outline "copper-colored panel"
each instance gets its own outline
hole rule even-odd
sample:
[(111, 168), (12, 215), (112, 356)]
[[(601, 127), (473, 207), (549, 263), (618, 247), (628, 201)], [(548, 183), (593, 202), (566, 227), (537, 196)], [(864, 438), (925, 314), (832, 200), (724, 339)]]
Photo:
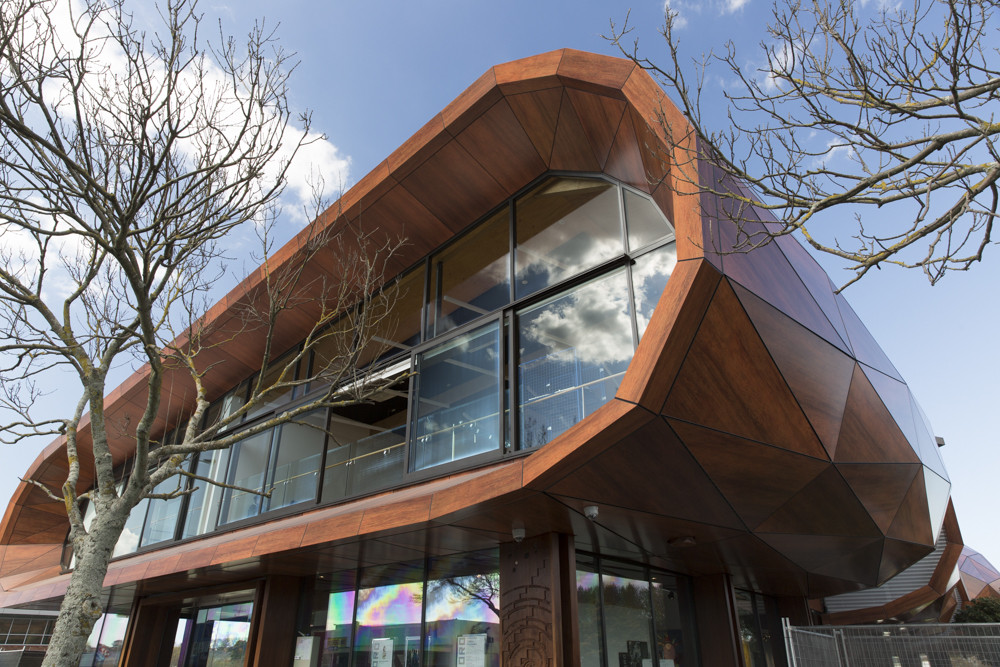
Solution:
[(539, 156), (531, 141), (518, 121), (506, 100), (501, 99), (455, 137), (471, 155), (477, 158), (484, 169), (512, 194), (545, 171), (545, 164)]
[(357, 224), (363, 226), (367, 236), (374, 235), (373, 244), (379, 244), (384, 236), (390, 243), (405, 238), (407, 246), (407, 258), (402, 261), (407, 266), (412, 265), (414, 260), (425, 255), (443, 243), (453, 235), (455, 230), (451, 230), (439, 219), (431, 213), (408, 191), (402, 187), (395, 187), (359, 214)]
[[(833, 285), (828, 275), (797, 239), (791, 236), (785, 235), (775, 237), (773, 242), (777, 244), (794, 270), (801, 279), (841, 338), (850, 352), (849, 343), (849, 338), (838, 307)], [(769, 212), (762, 212), (761, 216), (765, 219), (772, 218)]]
[[(390, 162), (386, 159), (366, 175), (334, 204), (330, 213), (334, 220), (344, 217), (354, 217), (360, 207), (375, 200), (397, 184), (396, 179), (390, 175)], [(426, 142), (422, 137), (415, 140), (417, 144), (422, 145)], [(429, 127), (427, 131), (429, 135), (433, 136), (433, 127)], [(420, 161), (426, 159), (426, 155), (420, 155)], [(308, 234), (308, 230), (303, 230), (300, 235)], [(248, 286), (254, 284), (250, 282)]]
[[(391, 153), (384, 163), (394, 179), (401, 179), (410, 173), (425, 160), (436, 152), (446, 143), (451, 140), (451, 136), (445, 131), (442, 115), (438, 113), (405, 142)], [(394, 180), (389, 185), (395, 184)]]
[(829, 467), (814, 479), (780, 508), (754, 529), (757, 533), (796, 533), (806, 535), (847, 536), (864, 537), (881, 537), (882, 533), (855, 496), (850, 487), (834, 467)]
[(498, 65), (493, 68), (496, 83), (506, 95), (528, 92), (556, 86), (561, 83), (556, 75), (564, 50), (558, 50)]
[(942, 595), (946, 595), (948, 591), (948, 584), (951, 580), (951, 576), (955, 571), (960, 556), (963, 548), (961, 544), (948, 543), (945, 547), (939, 561), (938, 565), (935, 569), (928, 584), (935, 591)]
[(696, 426), (674, 420), (668, 421), (682, 441), (708, 474), (715, 485), (748, 526), (756, 526), (780, 507), (829, 466), (827, 462)]
[(650, 193), (666, 180), (669, 169), (671, 147), (669, 141), (663, 138), (661, 125), (655, 121), (651, 127), (634, 108), (629, 108), (630, 113), (636, 138), (641, 149), (641, 153), (647, 185), (644, 190)]
[(742, 287), (735, 285), (734, 289), (764, 343), (830, 456), (834, 454), (855, 364), (853, 360), (838, 349), (800, 325)]
[(147, 568), (146, 575), (147, 579), (176, 572), (180, 570), (181, 554), (173, 554), (175, 555), (157, 557), (150, 562)]
[[(894, 576), (913, 563), (922, 558), (932, 551), (933, 547), (892, 539), (886, 539), (884, 547), (882, 560), (879, 571), (879, 584)], [(907, 604), (901, 604), (902, 608), (911, 608)]]
[(909, 542), (926, 545), (934, 547), (936, 540), (928, 511), (928, 500), (924, 480), (924, 473), (922, 467), (914, 479), (887, 533), (888, 537)]
[(728, 282), (722, 281), (664, 405), (663, 414), (817, 458), (826, 458), (824, 450), (752, 325)]
[(557, 123), (553, 147), (548, 166), (554, 170), (579, 171), (599, 171), (601, 166), (594, 152), (587, 135), (574, 107), (569, 100), (568, 93), (564, 92)]
[(613, 58), (571, 49), (564, 49), (562, 58), (558, 68), (558, 75), (560, 79), (576, 87), (601, 94), (620, 91), (632, 73), (636, 65), (627, 59)]
[(403, 186), (433, 214), (452, 230), (458, 231), (466, 227), (506, 197), (507, 193), (479, 164), (471, 155), (456, 142), (450, 142), (415, 171), (402, 181)]
[(560, 87), (535, 92), (511, 95), (506, 98), (511, 106), (513, 112), (541, 158), (547, 165), (550, 161), (560, 109), (563, 98), (563, 91)]
[(842, 294), (836, 296), (838, 306), (855, 355), (858, 360), (900, 381), (904, 381), (898, 372)]
[(656, 412), (660, 411), (676, 375), (685, 357), (718, 285), (720, 276), (711, 265), (703, 261), (685, 261), (677, 264), (657, 305), (641, 341), (618, 390), (617, 398), (636, 403)]
[(603, 168), (606, 162), (621, 121), (625, 108), (625, 103), (620, 100), (601, 95), (584, 92), (578, 90), (568, 89), (566, 93), (575, 110), (599, 164)]
[(363, 516), (363, 511), (353, 511), (310, 522), (300, 543), (302, 547), (336, 540), (354, 536), (358, 534)]
[(860, 366), (866, 376), (914, 450), (919, 456), (919, 441), (917, 437), (915, 417), (912, 409), (910, 392), (905, 384), (878, 371), (865, 366)]
[(62, 543), (32, 545), (16, 544), (8, 545), (3, 554), (2, 566), (0, 564), (0, 576), (7, 577), (12, 575), (59, 564), (62, 550)]
[(30, 508), (22, 508), (17, 518), (17, 522), (10, 534), (9, 543), (14, 544), (42, 544), (61, 543), (67, 534), (69, 526), (68, 519), (64, 516), (60, 516), (34, 510)]
[[(726, 254), (723, 260), (726, 275), (826, 340), (847, 352), (848, 348), (802, 281), (776, 244), (767, 242), (756, 248), (744, 245), (747, 241), (743, 234), (753, 235), (758, 229), (763, 230), (763, 224), (747, 218), (754, 215), (751, 210), (730, 213), (721, 212), (719, 226), (722, 248)], [(744, 228), (738, 235), (732, 216), (739, 217)], [(731, 201), (723, 199), (720, 203), (725, 206), (736, 206)], [(751, 236), (750, 243), (760, 243), (760, 238)]]
[(641, 149), (637, 140), (630, 114), (624, 114), (610, 152), (604, 166), (604, 172), (615, 178), (646, 192), (651, 190), (650, 184), (646, 178), (644, 165), (641, 156)]
[(887, 533), (903, 500), (920, 468), (919, 464), (866, 464), (838, 464), (837, 467), (883, 533)]
[(896, 463), (919, 463), (919, 459), (905, 438), (862, 370), (858, 365), (854, 373), (835, 454), (835, 462)]
[(479, 503), (519, 490), (522, 485), (522, 474), (523, 460), (517, 460), (494, 467), (460, 484), (453, 485), (433, 494), (429, 519), (442, 519), (453, 512), (471, 507)]
[(805, 571), (754, 535), (747, 534), (718, 542), (715, 546), (734, 578), (734, 584), (758, 590), (769, 590), (775, 595), (803, 595), (806, 591), (807, 582)]
[(422, 496), (401, 502), (391, 503), (385, 503), (365, 510), (364, 516), (358, 534), (366, 534), (424, 522), (429, 519), (431, 500), (430, 496)]
[(454, 136), (502, 97), (502, 93), (496, 84), (495, 71), (491, 69), (485, 73), (442, 110), (441, 114), (447, 131)]
[(560, 482), (549, 487), (551, 493), (657, 514), (740, 529), (743, 524), (706, 474), (663, 420), (656, 419), (650, 422)]
[(882, 553), (883, 539), (878, 537), (810, 536), (798, 535), (770, 534), (757, 532), (757, 536), (777, 551), (809, 572), (839, 579), (846, 579), (871, 586), (875, 585)]
[(259, 556), (266, 554), (290, 550), (298, 547), (301, 542), (306, 530), (306, 525), (299, 525), (275, 530), (271, 530), (259, 535), (253, 550), (253, 556)]

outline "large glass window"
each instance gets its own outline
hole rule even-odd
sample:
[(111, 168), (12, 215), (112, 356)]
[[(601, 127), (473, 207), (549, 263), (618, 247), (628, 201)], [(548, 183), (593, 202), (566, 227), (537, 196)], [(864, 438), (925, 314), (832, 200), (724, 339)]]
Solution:
[(521, 448), (532, 448), (546, 444), (612, 398), (634, 353), (628, 289), (624, 269), (518, 312), (519, 348), (518, 376), (519, 380), (520, 442)]
[(411, 438), (411, 469), (419, 470), (490, 451), (500, 452), (500, 385), (501, 347), (499, 323), (495, 322), (454, 338), (416, 357)]
[(274, 430), (270, 429), (249, 437), (233, 445), (230, 469), (226, 482), (231, 487), (224, 490), (222, 507), (219, 519), (219, 525), (254, 516), (259, 513), (263, 498), (260, 494), (254, 492), (262, 489), (267, 471), (268, 459)]
[(505, 207), (440, 252), (432, 256), (430, 262), (431, 271), (428, 322), (428, 338), (445, 333), (463, 324), (496, 311), (510, 302), (510, 260), (509, 256), (510, 234), (510, 209)]
[(275, 444), (276, 449), (267, 486), (270, 491), (270, 496), (266, 503), (267, 509), (272, 510), (315, 499), (322, 455), (326, 440), (327, 410), (317, 410), (302, 415), (279, 427)]
[(437, 559), (430, 564), (425, 600), (425, 664), (429, 667), (450, 667), (454, 665), (481, 665), (485, 667), (500, 667), (499, 649), (501, 641), (499, 631), (499, 577), (495, 552), (491, 551)]
[(577, 597), (579, 610), (581, 662), (584, 667), (644, 667), (651, 665), (662, 667), (679, 667), (698, 664), (692, 609), (686, 579), (637, 565), (608, 560), (599, 560), (586, 554), (579, 554), (577, 562)]
[(189, 497), (182, 538), (187, 538), (214, 530), (224, 488), (202, 481), (206, 479), (224, 481), (230, 456), (230, 449), (200, 452), (193, 473), (203, 479), (191, 481), (193, 490)]
[(744, 662), (747, 667), (784, 667), (785, 663), (783, 652), (777, 642), (781, 642), (777, 623), (777, 615), (771, 607), (775, 606), (773, 600), (764, 596), (748, 591), (737, 590), (735, 593), (736, 609), (739, 625), (740, 639)]
[(609, 182), (595, 179), (558, 177), (548, 179), (516, 201), (515, 293), (518, 298), (529, 295), (606, 261), (623, 254), (622, 227), (618, 194), (619, 189)]
[(640, 338), (644, 332), (676, 264), (676, 246), (671, 244), (658, 248), (635, 259), (631, 269), (631, 273), (637, 329)]
[(355, 664), (376, 667), (419, 667), (421, 651), (421, 623), (423, 608), (422, 564), (414, 564), (410, 566), (387, 566), (367, 569), (361, 573), (361, 585), (357, 594), (355, 655)]
[(198, 609), (192, 621), (186, 624), (187, 640), (182, 640), (176, 663), (185, 667), (243, 667), (249, 640), (253, 603), (249, 602)]

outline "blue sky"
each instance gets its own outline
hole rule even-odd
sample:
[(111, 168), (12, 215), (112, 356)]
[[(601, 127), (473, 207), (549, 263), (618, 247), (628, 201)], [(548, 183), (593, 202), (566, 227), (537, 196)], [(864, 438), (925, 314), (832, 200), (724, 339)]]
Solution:
[[(612, 19), (621, 24), (629, 10), (642, 53), (655, 60), (666, 57), (657, 29), (663, 22), (663, 0), (604, 1), (520, 0), (498, 3), (452, 0), (346, 2), (342, 0), (263, 2), (247, 0), (230, 6), (202, 4), (208, 21), (222, 19), (225, 31), (239, 34), (254, 17), (265, 17), (269, 25), (276, 25), (284, 48), (296, 51), (301, 62), (291, 81), (292, 105), (313, 111), (314, 129), (326, 133), (338, 156), (348, 160), (345, 186), (356, 182), (490, 67), (495, 64), (563, 47), (616, 55), (616, 49), (601, 37)], [(1000, 565), (1000, 531), (996, 530), (994, 486), (1000, 463), (998, 439), (990, 420), (999, 410), (996, 378), (1000, 376), (1000, 362), (994, 348), (1000, 317), (990, 286), (1000, 285), (1000, 264), (995, 247), (989, 247), (986, 262), (967, 273), (954, 273), (932, 288), (921, 274), (892, 268), (872, 272), (845, 294), (915, 393), (936, 430), (947, 442), (943, 455), (953, 483), (952, 493), (966, 543)], [(736, 39), (750, 60), (771, 3), (764, 0), (727, 0), (675, 3), (686, 20), (679, 36), (693, 55), (720, 45), (728, 38)], [(6, 446), (0, 453), (9, 477), (0, 480), (0, 501), (6, 501), (16, 484), (15, 474), (25, 471), (40, 447), (18, 452)], [(833, 259), (820, 259), (836, 283), (850, 278)], [(849, 214), (829, 222), (848, 230), (853, 221)], [(298, 222), (287, 221), (285, 235), (293, 233)]]

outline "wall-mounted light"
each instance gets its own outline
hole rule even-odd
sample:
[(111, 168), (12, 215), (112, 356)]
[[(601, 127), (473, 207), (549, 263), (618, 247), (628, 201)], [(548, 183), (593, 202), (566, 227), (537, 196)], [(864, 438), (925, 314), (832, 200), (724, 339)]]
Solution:
[(583, 508), (584, 515), (590, 520), (596, 520), (599, 514), (599, 510), (598, 506), (594, 505), (588, 505)]
[(522, 527), (513, 527), (512, 530), (512, 537), (516, 543), (521, 543), (525, 537), (525, 529)]

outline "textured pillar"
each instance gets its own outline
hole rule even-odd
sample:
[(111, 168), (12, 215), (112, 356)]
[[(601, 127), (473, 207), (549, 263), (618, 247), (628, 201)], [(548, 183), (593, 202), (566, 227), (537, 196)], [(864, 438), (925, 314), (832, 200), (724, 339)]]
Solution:
[(570, 587), (571, 575), (575, 570), (572, 540), (566, 536), (550, 533), (515, 543), (502, 544), (500, 548), (500, 598), (502, 645), (501, 649), (502, 663), (505, 667), (558, 667), (580, 665), (576, 644), (575, 587)]

